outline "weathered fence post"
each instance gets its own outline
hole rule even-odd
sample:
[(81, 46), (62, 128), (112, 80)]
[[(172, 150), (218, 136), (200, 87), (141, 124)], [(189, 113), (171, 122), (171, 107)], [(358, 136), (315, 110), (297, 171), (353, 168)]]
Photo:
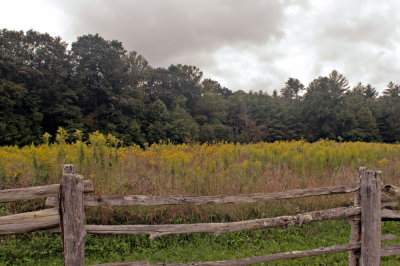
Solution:
[(77, 266), (84, 265), (84, 253), (86, 237), (86, 231), (84, 225), (85, 220), (83, 200), (83, 192), (84, 190), (83, 177), (75, 174), (73, 165), (63, 165), (63, 172), (62, 181), (60, 185), (59, 203), (60, 213), (60, 224), (63, 242), (64, 258), (64, 265), (69, 266)]
[[(349, 222), (351, 226), (350, 243), (350, 244), (353, 243), (361, 241), (361, 220), (360, 215), (358, 215), (349, 218)], [(349, 265), (352, 266), (358, 266), (359, 264), (360, 252), (358, 251), (350, 251), (349, 254)], [(361, 181), (361, 177), (363, 176), (363, 172), (367, 169), (364, 167), (359, 167), (357, 173), (357, 177), (356, 184), (360, 185)], [(359, 206), (360, 204), (360, 190), (358, 190), (355, 194), (354, 206)]]
[(360, 261), (363, 266), (376, 266), (380, 265), (381, 235), (381, 172), (364, 171), (361, 180), (360, 194), (361, 200), (361, 254)]

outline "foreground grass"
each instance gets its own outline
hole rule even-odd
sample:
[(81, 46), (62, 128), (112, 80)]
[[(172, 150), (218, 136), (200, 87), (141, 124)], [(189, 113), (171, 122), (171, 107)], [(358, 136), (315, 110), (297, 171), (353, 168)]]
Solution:
[[(320, 222), (283, 229), (269, 229), (225, 234), (218, 237), (208, 234), (194, 234), (167, 236), (151, 241), (145, 236), (132, 236), (128, 235), (106, 236), (88, 235), (86, 246), (86, 264), (132, 261), (137, 260), (147, 260), (152, 263), (171, 262), (177, 262), (186, 263), (196, 261), (224, 260), (249, 257), (296, 250), (303, 250), (348, 243), (350, 228), (346, 220)], [(33, 233), (15, 236), (3, 237), (0, 246), (0, 265), (62, 265), (62, 248), (60, 235), (50, 233)], [(337, 254), (279, 261), (268, 263), (268, 265), (347, 265), (348, 252)], [(394, 222), (385, 222), (381, 233), (391, 233), (400, 237), (400, 226)], [(400, 256), (382, 257), (382, 265), (400, 265)], [(399, 239), (390, 243), (400, 243)]]

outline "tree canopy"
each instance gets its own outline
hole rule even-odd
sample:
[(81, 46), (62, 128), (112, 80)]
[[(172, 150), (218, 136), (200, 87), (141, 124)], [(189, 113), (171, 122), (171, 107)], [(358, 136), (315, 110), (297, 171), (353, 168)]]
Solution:
[(116, 40), (106, 40), (98, 34), (81, 36), (69, 46), (59, 38), (31, 30), (26, 32), (3, 29), (0, 33), (0, 145), (24, 145), (43, 142), (45, 131), (55, 139), (58, 128), (62, 126), (68, 133), (79, 132), (84, 136), (96, 131), (116, 136), (126, 145), (135, 144), (144, 145), (162, 141), (181, 143), (191, 141), (207, 142), (224, 141), (250, 142), (303, 139), (313, 141), (323, 138), (348, 141), (371, 141), (398, 142), (400, 137), (400, 85), (390, 81), (381, 96), (371, 84), (364, 85), (360, 83), (351, 89), (345, 76), (334, 69), (328, 76), (318, 77), (305, 86), (297, 78), (289, 78), (280, 90), (275, 90), (272, 95), (262, 92), (231, 91), (214, 80), (203, 78), (203, 73), (195, 66), (173, 64), (166, 68), (153, 68), (146, 59), (135, 51), (126, 51), (122, 43)]

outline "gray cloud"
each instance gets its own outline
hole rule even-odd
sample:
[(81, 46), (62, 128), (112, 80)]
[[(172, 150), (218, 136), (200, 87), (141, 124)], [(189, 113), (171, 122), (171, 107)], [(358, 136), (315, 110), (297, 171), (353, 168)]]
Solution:
[(173, 0), (167, 1), (161, 0), (133, 1), (115, 0), (113, 1), (95, 1), (96, 5), (78, 4), (69, 4), (75, 1), (69, 1), (63, 8), (70, 16), (72, 21), (68, 34), (76, 36), (76, 34), (99, 33), (104, 37), (121, 40), (128, 50), (136, 50), (147, 58), (154, 65), (168, 65), (172, 63), (191, 63), (189, 62), (175, 62), (177, 58), (189, 60), (191, 56), (205, 52), (210, 53), (222, 46), (232, 46), (244, 44), (265, 43), (272, 39), (278, 39), (283, 37), (281, 26), (283, 19), (283, 4), (278, 1), (252, 1), (251, 5), (247, 1), (235, 0), (187, 0), (183, 1)]
[(395, 12), (400, 9), (400, 3), (396, 0), (356, 0), (352, 1), (340, 0), (285, 0), (277, 1), (255, 0), (251, 1), (235, 0), (145, 0), (98, 0), (91, 1), (77, 0), (63, 1), (59, 0), (48, 2), (61, 11), (66, 18), (64, 31), (61, 36), (71, 42), (81, 35), (91, 33), (98, 33), (106, 39), (116, 39), (122, 42), (127, 50), (135, 50), (145, 56), (154, 67), (180, 63), (195, 65), (205, 72), (205, 77), (212, 77), (231, 89), (257, 90), (261, 89), (270, 92), (274, 89), (279, 90), (289, 77), (299, 78), (305, 85), (318, 76), (327, 75), (335, 68), (349, 79), (351, 85), (355, 85), (359, 82), (369, 83), (383, 90), (389, 81), (399, 82), (400, 60), (400, 46), (397, 41), (400, 36), (400, 13)]
[(308, 43), (316, 53), (323, 71), (327, 72), (326, 68), (330, 66), (339, 70), (350, 80), (353, 86), (360, 81), (364, 83), (370, 83), (381, 90), (386, 88), (386, 84), (391, 80), (399, 82), (398, 71), (400, 70), (399, 57), (399, 47), (396, 41), (399, 37), (399, 16), (393, 12), (393, 8), (399, 4), (392, 2), (391, 5), (389, 1), (381, 5), (377, 2), (373, 1), (360, 2), (356, 1), (349, 3), (340, 1), (334, 10), (327, 8), (317, 16), (314, 17), (314, 34), (312, 39), (314, 43)]

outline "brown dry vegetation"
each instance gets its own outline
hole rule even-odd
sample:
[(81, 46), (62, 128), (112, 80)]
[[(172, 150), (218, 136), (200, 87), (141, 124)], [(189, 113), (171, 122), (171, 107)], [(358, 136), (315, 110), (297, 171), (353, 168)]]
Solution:
[[(44, 144), (39, 146), (13, 147), (0, 147), (0, 189), (57, 183), (60, 181), (62, 164), (71, 163), (75, 165), (76, 171), (94, 182), (95, 195), (126, 195), (131, 194), (154, 195), (206, 195), (271, 192), (303, 188), (354, 184), (357, 166), (365, 166), (372, 170), (382, 170), (384, 183), (399, 185), (400, 175), (400, 144), (360, 143), (340, 143), (322, 140), (315, 143), (300, 141), (250, 144), (217, 143), (212, 145), (204, 144), (189, 144), (175, 145), (163, 143), (151, 145), (145, 149), (135, 146), (115, 148), (119, 141), (114, 137), (95, 133), (90, 136), (90, 144), (78, 141), (69, 145), (59, 138), (56, 144)], [(335, 196), (276, 202), (265, 204), (249, 204), (196, 207), (190, 206), (146, 207), (108, 207), (88, 208), (87, 217), (91, 223), (113, 224), (124, 223), (169, 223), (219, 221), (231, 221), (259, 217), (264, 217), (348, 205), (352, 203), (352, 196)], [(43, 208), (44, 200), (3, 205), (2, 212), (11, 213)]]

